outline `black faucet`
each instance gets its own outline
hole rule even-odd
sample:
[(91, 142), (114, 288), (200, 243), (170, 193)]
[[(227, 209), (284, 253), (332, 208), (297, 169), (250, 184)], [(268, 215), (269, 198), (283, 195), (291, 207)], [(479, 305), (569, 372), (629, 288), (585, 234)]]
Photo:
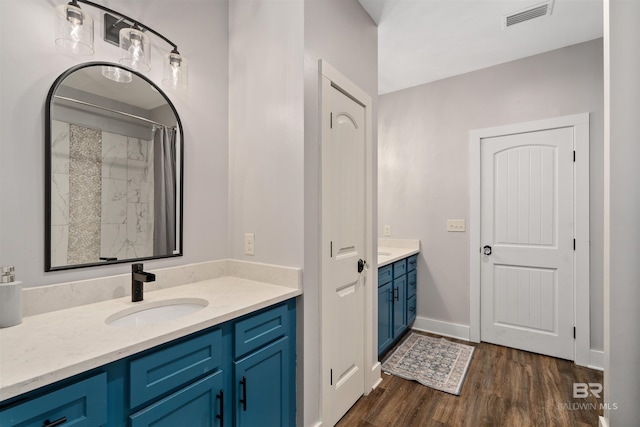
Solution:
[(132, 266), (132, 291), (131, 289), (132, 302), (138, 302), (143, 300), (143, 282), (151, 282), (155, 281), (155, 274), (146, 272), (143, 271), (143, 263), (133, 263)]

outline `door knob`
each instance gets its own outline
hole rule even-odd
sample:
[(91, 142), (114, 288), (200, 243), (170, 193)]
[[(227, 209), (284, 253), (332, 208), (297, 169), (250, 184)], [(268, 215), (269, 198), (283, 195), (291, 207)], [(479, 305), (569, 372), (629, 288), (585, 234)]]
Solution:
[(488, 245), (486, 245), (483, 247), (483, 251), (484, 255), (488, 255), (487, 256), (492, 254), (492, 247)]
[(358, 273), (361, 273), (363, 271), (366, 264), (366, 261), (359, 259), (358, 262)]

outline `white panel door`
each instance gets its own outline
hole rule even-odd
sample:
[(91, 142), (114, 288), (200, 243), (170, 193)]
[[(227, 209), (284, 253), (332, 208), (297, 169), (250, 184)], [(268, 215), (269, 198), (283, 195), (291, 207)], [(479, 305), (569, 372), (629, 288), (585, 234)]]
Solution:
[(481, 240), (483, 248), (481, 267), (481, 340), (493, 343), (567, 359), (574, 359), (573, 327), (574, 309), (573, 140), (573, 127), (566, 127), (481, 139)]
[(365, 310), (364, 276), (358, 272), (358, 261), (364, 258), (365, 248), (365, 108), (331, 85), (329, 79), (323, 78), (323, 124), (322, 155), (322, 233), (323, 244), (322, 265), (322, 337), (324, 394), (323, 399), (323, 422), (327, 425), (334, 425), (358, 399), (364, 392), (365, 371), (364, 362)]

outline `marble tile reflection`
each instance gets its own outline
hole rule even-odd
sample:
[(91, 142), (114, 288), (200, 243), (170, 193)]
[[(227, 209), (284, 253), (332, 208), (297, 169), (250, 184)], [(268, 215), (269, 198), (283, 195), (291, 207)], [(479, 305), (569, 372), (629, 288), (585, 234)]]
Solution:
[(52, 157), (51, 159), (52, 173), (69, 174), (69, 124), (60, 121), (52, 120), (51, 125), (51, 149)]
[(107, 132), (103, 132), (102, 141), (102, 177), (109, 178), (127, 180), (127, 137), (122, 135)]
[(103, 224), (101, 228), (101, 244), (100, 253), (102, 257), (114, 257), (118, 259), (124, 259), (128, 258), (127, 251), (128, 242), (127, 241), (127, 226), (124, 224)]
[(124, 224), (127, 219), (127, 180), (103, 178), (102, 183), (102, 224)]
[(134, 160), (141, 161), (146, 163), (148, 156), (148, 142), (144, 140), (129, 137), (128, 140), (128, 154), (127, 156), (129, 160)]
[(52, 175), (51, 188), (51, 225), (69, 225), (69, 174), (55, 173)]
[(56, 266), (67, 265), (68, 247), (68, 241), (69, 225), (52, 225), (51, 230), (51, 265)]

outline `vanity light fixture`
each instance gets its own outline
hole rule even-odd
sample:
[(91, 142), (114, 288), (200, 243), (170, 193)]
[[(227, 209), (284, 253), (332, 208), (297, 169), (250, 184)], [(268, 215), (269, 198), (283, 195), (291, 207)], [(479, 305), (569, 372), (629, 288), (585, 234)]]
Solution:
[(56, 44), (76, 54), (88, 56), (94, 54), (93, 44), (94, 32), (93, 21), (92, 17), (83, 11), (79, 6), (77, 0), (73, 0), (67, 4), (56, 6)]
[(147, 72), (151, 70), (150, 61), (150, 40), (148, 36), (134, 24), (133, 28), (124, 28), (119, 31), (119, 44), (122, 51), (122, 56), (120, 60), (121, 64), (140, 72)]
[[(56, 6), (58, 27), (55, 43), (75, 53), (86, 55), (93, 55), (93, 19), (80, 8), (78, 3), (86, 4), (106, 12), (104, 16), (105, 41), (118, 45), (121, 49), (120, 63), (127, 67), (140, 72), (147, 72), (151, 70), (150, 62), (151, 46), (150, 39), (147, 33), (152, 33), (170, 45), (172, 49), (169, 54), (164, 56), (164, 71), (162, 83), (166, 86), (175, 89), (186, 89), (188, 85), (188, 61), (178, 52), (177, 45), (161, 34), (149, 27), (123, 14), (88, 0), (71, 0), (68, 4)], [(131, 82), (131, 75), (111, 67), (104, 67), (102, 74), (109, 79), (121, 82)]]

